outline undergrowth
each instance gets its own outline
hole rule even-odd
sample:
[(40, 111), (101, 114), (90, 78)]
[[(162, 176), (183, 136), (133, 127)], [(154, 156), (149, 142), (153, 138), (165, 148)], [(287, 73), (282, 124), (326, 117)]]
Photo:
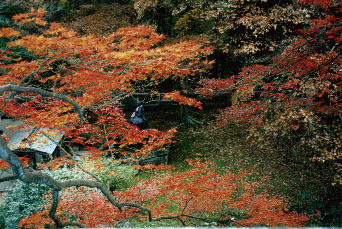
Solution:
[[(286, 198), (289, 202), (292, 210), (305, 213), (311, 216), (310, 226), (341, 226), (342, 222), (339, 216), (341, 212), (341, 203), (334, 193), (338, 193), (338, 188), (331, 185), (331, 177), (332, 171), (325, 165), (318, 164), (313, 162), (303, 154), (296, 155), (289, 158), (286, 154), (278, 152), (281, 150), (284, 152), (292, 152), (296, 146), (274, 142), (274, 146), (267, 148), (256, 145), (252, 139), (248, 138), (247, 125), (243, 124), (229, 123), (223, 126), (218, 126), (214, 123), (198, 128), (180, 128), (176, 138), (177, 142), (173, 145), (170, 157), (172, 161), (170, 161), (181, 169), (184, 165), (184, 159), (198, 157), (204, 160), (210, 160), (214, 162), (220, 172), (231, 172), (236, 173), (244, 171), (250, 172), (246, 179), (252, 182), (259, 182), (259, 192), (266, 192), (271, 195), (278, 195)], [(281, 144), (282, 149), (278, 149)]]

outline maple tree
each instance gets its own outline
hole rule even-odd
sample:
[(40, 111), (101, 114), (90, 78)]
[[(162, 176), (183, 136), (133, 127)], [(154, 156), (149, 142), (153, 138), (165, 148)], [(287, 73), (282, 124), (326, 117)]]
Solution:
[(174, 7), (177, 6), (178, 1), (152, 0), (135, 0), (134, 3), (134, 8), (136, 11), (138, 20), (141, 20), (149, 22), (157, 25), (157, 30), (165, 34), (172, 34), (173, 26), (173, 17), (172, 12)]
[(192, 29), (191, 22), (197, 21), (207, 24), (210, 40), (216, 47), (224, 52), (236, 55), (243, 54), (257, 54), (261, 55), (273, 52), (278, 42), (287, 36), (294, 33), (296, 29), (302, 25), (306, 24), (311, 16), (311, 12), (307, 9), (297, 6), (290, 1), (264, 1), (260, 0), (248, 1), (202, 1), (182, 1), (175, 13), (182, 15), (176, 23), (175, 27), (180, 29), (180, 31), (185, 32)]
[[(199, 42), (189, 41), (163, 47), (157, 45), (165, 37), (154, 32), (152, 27), (144, 26), (120, 29), (108, 37), (98, 37), (94, 35), (78, 37), (75, 32), (64, 28), (61, 24), (55, 23), (48, 24), (43, 18), (46, 11), (33, 9), (28, 13), (16, 14), (12, 18), (19, 26), (19, 30), (8, 28), (1, 28), (1, 37), (7, 40), (7, 47), (22, 46), (39, 58), (33, 61), (28, 61), (21, 58), (11, 58), (11, 49), (1, 50), (1, 57), (6, 60), (13, 60), (9, 63), (0, 64), (5, 73), (1, 78), (1, 110), (9, 116), (14, 118), (23, 120), (30, 125), (53, 128), (57, 128), (62, 131), (74, 142), (78, 142), (88, 146), (93, 160), (104, 156), (109, 151), (112, 144), (118, 144), (120, 149), (129, 144), (143, 143), (143, 146), (134, 153), (140, 158), (157, 148), (161, 147), (171, 141), (174, 129), (164, 133), (154, 129), (146, 131), (141, 131), (126, 122), (123, 112), (117, 108), (119, 99), (123, 98), (144, 87), (143, 83), (150, 85), (156, 84), (168, 77), (181, 77), (187, 74), (192, 74), (202, 71), (198, 60), (209, 53), (210, 49), (202, 46)], [(8, 162), (14, 171), (14, 176), (26, 182), (42, 182), (53, 188), (55, 195), (55, 204), (58, 199), (58, 191), (69, 186), (78, 186), (78, 183), (59, 183), (39, 172), (28, 172), (23, 168), (21, 163), (12, 151), (6, 146), (6, 142), (1, 139), (1, 158)], [(20, 33), (20, 26), (31, 22), (40, 27), (41, 33), (24, 35)], [(79, 181), (83, 184), (100, 187), (107, 196), (111, 196), (101, 184), (88, 181)], [(50, 216), (58, 226), (65, 225), (54, 216), (54, 210), (50, 210)], [(57, 160), (53, 166), (57, 168), (70, 161)], [(84, 133), (91, 133), (89, 139), (84, 139)], [(111, 197), (114, 206), (121, 208)], [(51, 67), (58, 63), (57, 69)], [(102, 144), (104, 150), (98, 150)]]
[[(171, 34), (180, 36), (201, 34), (207, 37), (210, 43), (214, 48), (214, 52), (211, 58), (216, 60), (212, 72), (215, 77), (224, 77), (224, 74), (235, 74), (241, 70), (241, 68), (254, 63), (264, 63), (270, 60), (273, 54), (287, 43), (282, 41), (297, 34), (297, 29), (307, 25), (316, 12), (310, 7), (300, 5), (290, 0), (275, 1), (271, 0), (266, 1), (262, 0), (242, 1), (238, 0), (220, 1), (196, 0), (181, 1), (149, 0), (135, 0), (135, 9), (139, 17), (146, 22), (155, 24), (160, 31), (168, 30)], [(171, 18), (168, 23), (157, 19), (160, 16), (166, 18)]]
[[(250, 226), (254, 225), (277, 226), (292, 226), (297, 227), (309, 220), (307, 216), (293, 212), (285, 212), (287, 208), (286, 203), (282, 198), (259, 194), (255, 194), (254, 189), (258, 185), (245, 182), (241, 179), (246, 173), (234, 174), (230, 173), (222, 175), (218, 174), (210, 163), (204, 163), (196, 159), (187, 161), (191, 167), (188, 171), (179, 172), (175, 171), (169, 166), (155, 166), (149, 165), (140, 167), (144, 169), (157, 170), (154, 179), (141, 180), (137, 184), (126, 190), (114, 192), (114, 197), (122, 202), (129, 201), (137, 204), (131, 206), (143, 206), (138, 209), (134, 208), (126, 209), (121, 212), (96, 191), (87, 188), (77, 189), (69, 189), (62, 192), (62, 198), (56, 213), (62, 218), (67, 218), (68, 213), (76, 217), (84, 226), (93, 227), (97, 225), (114, 226), (117, 221), (126, 217), (153, 221), (168, 220), (177, 220), (184, 226), (193, 223), (200, 226), (204, 223), (215, 225)], [(32, 215), (21, 220), (19, 225), (28, 228), (39, 227), (42, 223), (51, 224), (51, 220), (47, 217), (50, 206), (46, 206), (46, 210), (39, 211)], [(148, 214), (140, 214), (142, 209)]]
[[(164, 132), (153, 129), (143, 131), (127, 123), (122, 110), (118, 108), (119, 100), (147, 86), (155, 85), (169, 78), (180, 79), (203, 72), (212, 62), (202, 60), (211, 52), (211, 48), (196, 41), (186, 41), (164, 46), (159, 45), (165, 36), (155, 33), (153, 27), (145, 26), (123, 28), (106, 37), (99, 37), (95, 35), (80, 36), (57, 23), (47, 23), (43, 18), (46, 11), (32, 8), (30, 12), (14, 15), (12, 18), (17, 28), (1, 28), (1, 38), (6, 40), (8, 47), (23, 46), (36, 57), (32, 60), (13, 58), (11, 49), (1, 50), (2, 68), (4, 73), (0, 80), (0, 109), (9, 116), (19, 120), (23, 120), (30, 125), (58, 129), (66, 135), (68, 141), (85, 145), (89, 151), (88, 160), (95, 162), (99, 171), (103, 165), (97, 160), (113, 152), (113, 145), (122, 154), (139, 160), (154, 150), (162, 147), (171, 141), (175, 129)], [(83, 180), (58, 181), (44, 173), (26, 168), (14, 152), (9, 149), (6, 143), (6, 139), (0, 138), (0, 158), (8, 163), (12, 169), (15, 178), (27, 183), (43, 183), (52, 189), (47, 195), (52, 204), (43, 211), (21, 221), (20, 226), (36, 227), (41, 228), (53, 222), (57, 227), (74, 226), (96, 226), (114, 222), (129, 215), (141, 217), (146, 212), (149, 221), (155, 221), (174, 218), (184, 223), (183, 217), (212, 222), (220, 221), (208, 219), (210, 211), (220, 212), (227, 203), (232, 208), (241, 208), (245, 215), (239, 222), (245, 225), (261, 224), (270, 225), (291, 225), (300, 226), (309, 219), (304, 215), (284, 212), (285, 204), (274, 198), (261, 195), (254, 196), (252, 185), (238, 182), (233, 174), (219, 175), (208, 165), (198, 162), (190, 162), (194, 168), (186, 172), (174, 172), (167, 170), (158, 176), (159, 180), (142, 181), (128, 190), (111, 192), (93, 173), (93, 179)], [(200, 107), (200, 103), (177, 92), (166, 94), (167, 98), (173, 99), (184, 105)], [(68, 155), (44, 165), (55, 169), (65, 165), (82, 167)], [(170, 198), (177, 206), (177, 212), (173, 213), (166, 209), (170, 204), (165, 202), (158, 207), (149, 202), (154, 198)], [(33, 24), (39, 28), (38, 33), (25, 33), (20, 25)], [(238, 184), (245, 188), (244, 194), (236, 199), (232, 195), (236, 190)], [(141, 147), (133, 152), (127, 152), (124, 146), (141, 143)], [(147, 195), (139, 196), (143, 187)], [(204, 216), (196, 216), (197, 211), (204, 212)], [(88, 188), (97, 188), (100, 191), (94, 191)], [(87, 165), (82, 169), (87, 173)], [(227, 216), (227, 220), (229, 224), (232, 220)], [(70, 189), (82, 186), (87, 188)], [(218, 194), (220, 198), (213, 196)]]
[(300, 30), (299, 34), (282, 53), (273, 58), (269, 65), (254, 65), (246, 67), (238, 74), (221, 80), (215, 79), (202, 81), (204, 86), (200, 91), (205, 94), (211, 94), (219, 90), (233, 91), (233, 106), (224, 110), (220, 116), (221, 123), (231, 120), (256, 124), (250, 128), (251, 134), (260, 145), (274, 145), (274, 141), (281, 145), (294, 146), (287, 152), (289, 157), (299, 151), (315, 162), (332, 163), (336, 170), (335, 180), (330, 182), (341, 183), (341, 152), (341, 60), (341, 3), (337, 1), (298, 1), (298, 3), (314, 5), (321, 11), (321, 16), (311, 20), (310, 25)]

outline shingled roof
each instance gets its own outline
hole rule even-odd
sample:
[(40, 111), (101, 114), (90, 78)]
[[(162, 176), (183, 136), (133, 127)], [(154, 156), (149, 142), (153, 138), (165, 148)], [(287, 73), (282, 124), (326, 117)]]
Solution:
[(6, 136), (9, 140), (7, 143), (9, 148), (14, 151), (18, 150), (23, 151), (31, 151), (47, 153), (47, 154), (52, 155), (56, 148), (58, 143), (62, 140), (63, 135), (60, 131), (44, 128), (33, 127), (29, 125), (24, 122), (11, 119), (2, 119), (0, 122), (0, 129), (4, 132)]

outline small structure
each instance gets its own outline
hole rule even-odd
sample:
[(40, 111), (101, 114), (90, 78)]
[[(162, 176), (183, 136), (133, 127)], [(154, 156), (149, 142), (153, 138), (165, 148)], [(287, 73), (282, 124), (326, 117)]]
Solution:
[(28, 154), (33, 161), (34, 164), (43, 162), (43, 158), (51, 158), (54, 156), (61, 156), (57, 149), (57, 146), (62, 139), (64, 135), (60, 131), (46, 128), (41, 128), (33, 127), (29, 125), (24, 122), (11, 119), (2, 119), (0, 122), (0, 129), (5, 135), (8, 139), (7, 146), (13, 151), (19, 154), (21, 153)]

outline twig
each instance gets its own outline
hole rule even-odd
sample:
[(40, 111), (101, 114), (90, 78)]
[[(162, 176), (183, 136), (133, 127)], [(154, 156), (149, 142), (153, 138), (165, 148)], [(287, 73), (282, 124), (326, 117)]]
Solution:
[(32, 79), (33, 76), (38, 73), (47, 62), (56, 57), (55, 53), (53, 56), (46, 58), (44, 60), (37, 69), (29, 74), (25, 77), (16, 85), (21, 86), (22, 86), (25, 81), (28, 80), (28, 82), (26, 82), (25, 86), (29, 85), (31, 83)]

